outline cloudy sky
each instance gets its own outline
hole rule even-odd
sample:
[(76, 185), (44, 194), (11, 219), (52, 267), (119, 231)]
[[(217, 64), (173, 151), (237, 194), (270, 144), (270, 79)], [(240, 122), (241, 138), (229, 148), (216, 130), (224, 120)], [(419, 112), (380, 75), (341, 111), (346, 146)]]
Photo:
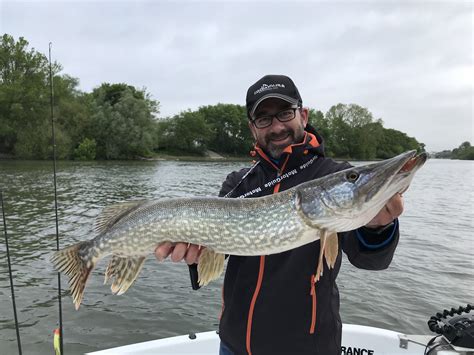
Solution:
[(168, 116), (204, 105), (223, 103), (244, 104), (247, 87), (266, 74), (286, 74), (293, 78), (299, 89), (305, 105), (325, 112), (333, 105), (339, 103), (355, 103), (368, 108), (376, 118), (382, 118), (386, 127), (400, 130), (426, 144), (429, 151), (452, 149), (467, 140), (473, 142), (473, 6), (471, 1), (326, 1), (110, 1), (16, 1), (0, 0), (0, 31), (18, 37), (23, 36), (34, 49), (47, 54), (49, 41), (53, 42), (53, 58), (64, 66), (63, 72), (79, 79), (81, 90), (89, 91), (105, 82), (124, 82), (147, 90), (160, 104), (160, 116)]

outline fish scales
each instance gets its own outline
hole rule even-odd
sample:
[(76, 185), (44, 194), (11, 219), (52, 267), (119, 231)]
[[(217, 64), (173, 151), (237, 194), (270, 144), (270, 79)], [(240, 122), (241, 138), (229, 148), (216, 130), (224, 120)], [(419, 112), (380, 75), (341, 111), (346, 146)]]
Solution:
[[(302, 221), (296, 210), (294, 200), (294, 192), (273, 195), (257, 200), (228, 199), (216, 198), (177, 199), (163, 201), (156, 201), (139, 208), (115, 225), (104, 235), (100, 235), (95, 239), (99, 242), (96, 246), (102, 254), (117, 254), (123, 256), (142, 255), (151, 251), (159, 244), (166, 241), (174, 242), (185, 241), (194, 244), (205, 246), (218, 253), (237, 255), (259, 255), (276, 253), (287, 249), (288, 245), (293, 245), (301, 238), (301, 234), (311, 229)], [(218, 238), (223, 235), (227, 237)]]
[(318, 281), (322, 272), (324, 258), (331, 269), (334, 265), (339, 250), (337, 233), (356, 229), (367, 224), (394, 194), (404, 192), (408, 187), (415, 173), (426, 161), (426, 154), (416, 155), (415, 150), (381, 162), (347, 169), (304, 183), (282, 192), (269, 196), (247, 199), (203, 198), (178, 198), (154, 201), (131, 201), (105, 208), (96, 221), (97, 236), (91, 240), (82, 242), (53, 253), (52, 261), (57, 269), (69, 276), (69, 284), (76, 310), (80, 306), (88, 277), (98, 261), (108, 255), (112, 255), (105, 273), (105, 282), (111, 281), (112, 293), (122, 294), (131, 286), (140, 272), (146, 257), (160, 244), (166, 242), (185, 242), (203, 246), (198, 265), (199, 282), (202, 286), (219, 277), (224, 269), (224, 254), (251, 256), (266, 255), (286, 251), (320, 239), (320, 253), (314, 281)]

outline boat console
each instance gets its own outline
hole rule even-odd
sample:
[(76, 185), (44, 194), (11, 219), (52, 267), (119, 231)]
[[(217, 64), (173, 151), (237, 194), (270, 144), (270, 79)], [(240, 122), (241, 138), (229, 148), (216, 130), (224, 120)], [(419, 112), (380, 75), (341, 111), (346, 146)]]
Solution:
[(469, 304), (465, 307), (460, 307), (457, 309), (445, 310), (431, 317), (428, 323), (429, 329), (439, 335), (427, 342), (425, 354), (430, 355), (436, 354), (441, 355), (455, 354), (470, 355), (474, 355), (474, 308)]

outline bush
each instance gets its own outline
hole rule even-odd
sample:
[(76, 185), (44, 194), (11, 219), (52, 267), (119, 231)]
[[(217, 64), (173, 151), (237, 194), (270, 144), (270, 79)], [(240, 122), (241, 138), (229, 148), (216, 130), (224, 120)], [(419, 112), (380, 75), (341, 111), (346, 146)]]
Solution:
[(85, 138), (74, 151), (74, 156), (75, 160), (94, 160), (96, 156), (96, 147), (97, 145), (95, 140), (93, 139)]

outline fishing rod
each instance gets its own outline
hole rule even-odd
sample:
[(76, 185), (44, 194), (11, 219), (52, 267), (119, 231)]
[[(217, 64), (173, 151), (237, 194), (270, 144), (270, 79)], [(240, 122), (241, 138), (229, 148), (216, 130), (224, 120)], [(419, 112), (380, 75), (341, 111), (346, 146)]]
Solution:
[[(53, 157), (53, 170), (54, 192), (55, 221), (56, 227), (56, 250), (59, 251), (59, 229), (58, 214), (57, 191), (56, 159), (56, 145), (55, 136), (54, 113), (54, 93), (53, 84), (52, 65), (51, 54), (52, 44), (50, 41), (49, 46), (49, 68), (50, 90), (50, 109), (51, 117), (52, 135)], [(59, 333), (56, 328), (54, 332), (54, 339), (56, 355), (60, 355), (63, 354), (63, 332), (62, 309), (61, 287), (61, 283), (60, 272), (57, 273), (58, 291), (59, 319)], [(59, 349), (57, 349), (58, 342), (57, 340), (59, 336)]]
[(14, 292), (13, 279), (12, 273), (10, 256), (9, 249), (8, 237), (6, 221), (4, 206), (3, 194), (0, 189), (0, 201), (2, 210), (3, 222), (5, 240), (7, 260), (10, 282), (11, 291), (13, 307), (14, 316), (16, 333), (17, 338), (18, 350), (19, 354), (22, 355), (21, 341), (20, 339), (19, 326), (17, 314), (15, 296)]

